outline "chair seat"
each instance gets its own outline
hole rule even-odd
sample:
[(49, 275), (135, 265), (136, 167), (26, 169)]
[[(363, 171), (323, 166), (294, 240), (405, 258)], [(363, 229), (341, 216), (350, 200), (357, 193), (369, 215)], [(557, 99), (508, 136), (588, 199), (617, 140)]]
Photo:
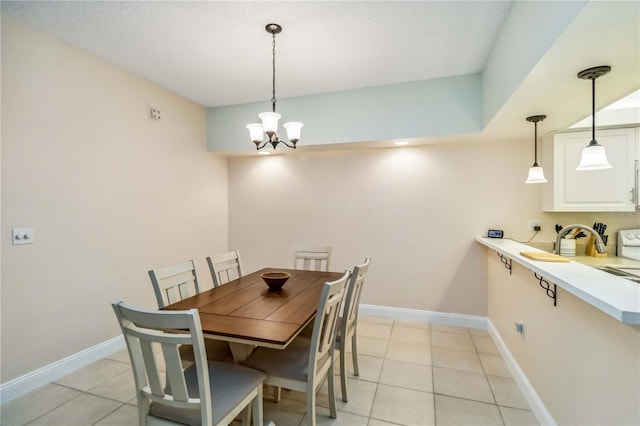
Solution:
[[(204, 340), (207, 359), (211, 361), (233, 362), (233, 358), (228, 342), (214, 339), (209, 339), (205, 338)], [(182, 361), (194, 362), (193, 346), (187, 345), (182, 345), (179, 350)]]
[[(212, 361), (208, 363), (209, 378), (211, 386), (211, 399), (213, 407), (213, 425), (217, 424), (253, 390), (267, 377), (263, 372), (235, 364)], [(201, 425), (200, 410), (176, 408), (151, 402), (150, 407), (150, 414), (157, 417), (189, 425)], [(184, 371), (189, 397), (199, 398), (198, 381), (196, 367), (194, 363)], [(169, 386), (165, 392), (170, 393)]]
[(287, 348), (283, 350), (260, 347), (256, 349), (248, 359), (242, 364), (248, 367), (263, 371), (269, 376), (274, 376), (301, 381), (307, 381), (309, 355), (311, 339), (303, 336), (299, 336), (291, 342)]

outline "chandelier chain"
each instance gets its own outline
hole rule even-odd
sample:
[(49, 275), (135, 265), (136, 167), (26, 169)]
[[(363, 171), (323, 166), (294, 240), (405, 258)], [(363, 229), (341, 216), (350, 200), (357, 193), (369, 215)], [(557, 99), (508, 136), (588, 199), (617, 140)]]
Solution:
[(275, 89), (276, 79), (275, 81), (276, 65), (275, 61), (276, 53), (276, 44), (275, 33), (273, 33), (272, 36), (272, 100), (271, 98), (272, 104), (272, 108), (273, 112), (276, 112), (276, 102), (277, 102), (275, 93)]

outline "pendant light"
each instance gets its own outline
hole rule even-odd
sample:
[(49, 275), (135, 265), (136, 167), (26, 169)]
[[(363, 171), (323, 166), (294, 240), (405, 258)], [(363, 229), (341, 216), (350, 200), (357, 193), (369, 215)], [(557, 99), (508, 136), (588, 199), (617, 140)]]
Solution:
[(543, 168), (537, 164), (537, 123), (545, 119), (547, 115), (537, 115), (525, 118), (529, 122), (533, 122), (535, 127), (534, 134), (534, 162), (528, 173), (528, 177), (525, 183), (543, 183), (547, 182), (546, 178), (544, 177)]
[(600, 77), (610, 72), (611, 66), (599, 66), (583, 70), (576, 75), (581, 79), (588, 79), (592, 81), (592, 141), (583, 149), (580, 163), (576, 169), (577, 171), (608, 169), (613, 166), (607, 162), (605, 148), (596, 142), (595, 135), (595, 80)]
[[(276, 111), (275, 76), (275, 54), (276, 44), (275, 35), (282, 31), (282, 26), (272, 23), (265, 26), (265, 30), (272, 35), (272, 111), (260, 113), (258, 116), (261, 120), (263, 124), (255, 123), (249, 124), (245, 127), (249, 130), (251, 140), (255, 143), (257, 150), (260, 150), (270, 143), (275, 149), (280, 142), (290, 148), (296, 149), (296, 144), (299, 140), (303, 123), (297, 122), (292, 122), (284, 123), (283, 126), (287, 131), (287, 136), (290, 141), (290, 144), (279, 138), (277, 131), (278, 127), (278, 122), (281, 117)], [(264, 136), (267, 135), (267, 140), (263, 142)]]

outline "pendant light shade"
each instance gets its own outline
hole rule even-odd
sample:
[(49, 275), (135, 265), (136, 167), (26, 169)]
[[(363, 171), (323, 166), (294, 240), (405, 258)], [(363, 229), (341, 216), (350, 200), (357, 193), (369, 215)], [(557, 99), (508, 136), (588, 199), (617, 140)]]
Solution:
[(598, 170), (612, 168), (612, 165), (608, 163), (604, 146), (597, 144), (590, 144), (582, 150), (581, 160), (576, 170), (582, 171), (591, 170)]
[(599, 66), (584, 70), (578, 73), (578, 78), (583, 79), (590, 79), (592, 82), (592, 141), (582, 150), (581, 160), (576, 170), (581, 171), (607, 169), (613, 167), (609, 163), (606, 157), (606, 153), (604, 147), (597, 143), (595, 136), (595, 80), (600, 77), (610, 72), (611, 66)]
[(527, 179), (524, 183), (543, 183), (547, 182), (547, 181), (544, 175), (543, 168), (539, 166), (538, 166), (533, 165), (529, 170)]
[(279, 119), (281, 118), (281, 115), (275, 112), (264, 112), (257, 115), (261, 120), (264, 133), (269, 136), (273, 136), (277, 131)]
[(547, 117), (544, 115), (537, 115), (535, 116), (526, 117), (526, 121), (533, 122), (535, 127), (534, 140), (534, 162), (532, 166), (529, 170), (528, 177), (525, 183), (543, 183), (548, 182), (544, 176), (543, 168), (537, 164), (537, 123), (545, 119)]

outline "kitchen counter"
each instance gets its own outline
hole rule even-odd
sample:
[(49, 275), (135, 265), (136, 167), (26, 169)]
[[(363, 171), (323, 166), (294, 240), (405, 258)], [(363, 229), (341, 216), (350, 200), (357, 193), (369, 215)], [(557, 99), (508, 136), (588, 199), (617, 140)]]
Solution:
[(512, 240), (478, 237), (475, 241), (509, 258), (541, 276), (565, 290), (621, 322), (629, 324), (640, 324), (640, 284), (624, 279), (586, 265), (638, 265), (638, 262), (613, 256), (604, 258), (598, 258), (587, 256), (568, 257), (569, 262), (549, 262), (533, 260), (520, 255), (520, 252), (544, 252), (544, 251)]

